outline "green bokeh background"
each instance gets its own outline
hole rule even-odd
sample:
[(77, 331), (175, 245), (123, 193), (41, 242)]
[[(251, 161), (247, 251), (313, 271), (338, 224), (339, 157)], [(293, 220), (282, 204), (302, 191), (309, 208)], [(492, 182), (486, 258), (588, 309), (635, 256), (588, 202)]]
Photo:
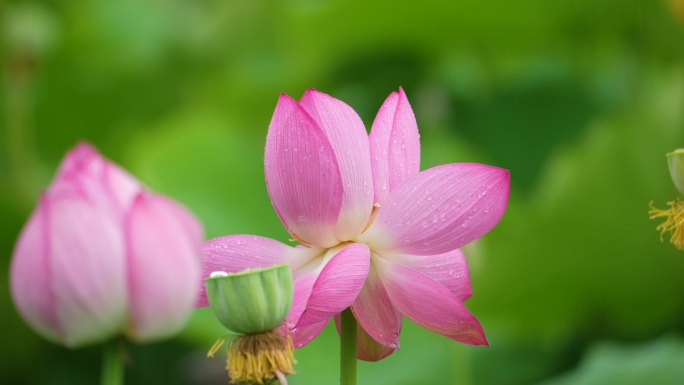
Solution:
[[(684, 144), (684, 4), (682, 0), (622, 0), (360, 1), (91, 0), (54, 2), (6, 1), (0, 4), (1, 59), (0, 158), (0, 384), (97, 384), (100, 348), (69, 350), (46, 343), (23, 323), (10, 300), (7, 272), (16, 236), (64, 153), (81, 139), (90, 141), (153, 188), (186, 203), (204, 222), (208, 237), (237, 233), (259, 234), (286, 241), (288, 237), (271, 206), (264, 183), (263, 148), (268, 125), (279, 93), (286, 92), (297, 98), (311, 86), (342, 99), (356, 109), (368, 127), (385, 96), (403, 85), (413, 106), (421, 132), (423, 169), (439, 164), (463, 161), (488, 163), (510, 169), (512, 177), (510, 207), (498, 228), (467, 248), (475, 293), (467, 305), (483, 323), (492, 347), (463, 346), (406, 322), (399, 351), (379, 363), (359, 363), (359, 384), (552, 385), (585, 384), (684, 384), (684, 253), (661, 241), (647, 213), (650, 200), (660, 207), (678, 196), (667, 172), (665, 153)], [(172, 341), (144, 346), (131, 345), (127, 384), (227, 384), (222, 361), (203, 357), (223, 329), (206, 309), (196, 311), (184, 332)], [(335, 384), (338, 377), (338, 339), (331, 324), (321, 337), (297, 353), (299, 361), (292, 385)]]

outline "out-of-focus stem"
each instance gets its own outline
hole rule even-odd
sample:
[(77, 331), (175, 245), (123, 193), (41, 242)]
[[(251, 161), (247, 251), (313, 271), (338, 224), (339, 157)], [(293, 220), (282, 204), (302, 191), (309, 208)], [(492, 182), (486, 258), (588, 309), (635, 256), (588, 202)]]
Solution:
[(114, 342), (104, 346), (102, 369), (101, 376), (101, 385), (124, 385), (124, 361), (122, 352), (118, 343)]
[(36, 153), (34, 146), (33, 118), (34, 114), (34, 90), (37, 71), (46, 47), (52, 33), (48, 14), (44, 12), (42, 7), (26, 6), (15, 6), (4, 10), (0, 8), (0, 22), (5, 27), (0, 33), (4, 44), (0, 48), (2, 60), (0, 62), (1, 88), (2, 116), (4, 121), (0, 123), (0, 127), (4, 126), (6, 159), (9, 170), (10, 185), (19, 199), (27, 203), (34, 201), (38, 183)]

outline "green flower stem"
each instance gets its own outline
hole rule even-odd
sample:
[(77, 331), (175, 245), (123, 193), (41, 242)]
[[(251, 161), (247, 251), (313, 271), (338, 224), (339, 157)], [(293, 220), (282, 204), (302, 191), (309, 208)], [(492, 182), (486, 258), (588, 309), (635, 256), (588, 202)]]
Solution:
[(340, 367), (340, 385), (356, 385), (356, 377), (357, 359), (356, 361), (357, 349), (356, 345), (357, 337), (357, 322), (350, 308), (346, 308), (342, 313), (341, 318), (341, 344)]
[(123, 355), (118, 341), (114, 341), (104, 347), (102, 368), (101, 377), (101, 385), (124, 385), (124, 364)]

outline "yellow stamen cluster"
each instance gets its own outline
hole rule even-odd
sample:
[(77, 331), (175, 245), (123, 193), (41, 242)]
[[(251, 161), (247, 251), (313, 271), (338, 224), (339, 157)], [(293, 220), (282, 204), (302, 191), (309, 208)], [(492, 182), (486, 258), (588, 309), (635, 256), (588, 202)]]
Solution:
[[(279, 375), (286, 375), (295, 374), (292, 366), (296, 361), (293, 354), (294, 347), (290, 336), (284, 336), (273, 330), (268, 332), (236, 336), (230, 341), (228, 346), (227, 369), (231, 383), (242, 384), (264, 384)], [(213, 345), (208, 354), (212, 358), (225, 342), (225, 338), (221, 338)]]
[(671, 232), (670, 241), (674, 246), (681, 250), (684, 250), (684, 201), (678, 199), (668, 202), (669, 209), (660, 209), (655, 207), (651, 201), (649, 213), (651, 219), (664, 217), (666, 220), (655, 228), (660, 232), (662, 241), (663, 234), (667, 232)]

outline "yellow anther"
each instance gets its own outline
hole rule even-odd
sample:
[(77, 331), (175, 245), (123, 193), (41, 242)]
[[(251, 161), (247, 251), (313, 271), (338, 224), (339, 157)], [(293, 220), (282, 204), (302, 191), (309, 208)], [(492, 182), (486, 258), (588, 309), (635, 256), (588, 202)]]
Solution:
[(214, 343), (208, 352), (207, 355), (208, 358), (213, 358), (216, 352), (224, 345), (226, 341), (226, 337), (221, 337)]
[(684, 201), (677, 199), (667, 203), (670, 208), (664, 209), (655, 208), (652, 201), (649, 206), (650, 208), (649, 213), (650, 219), (661, 218), (662, 216), (666, 220), (657, 226), (656, 230), (660, 232), (661, 240), (665, 232), (671, 232), (670, 241), (676, 247), (681, 250), (684, 250)]
[(230, 341), (228, 348), (228, 355), (226, 365), (231, 382), (235, 383), (262, 384), (274, 378), (280, 373), (281, 376), (293, 374), (294, 370), (292, 366), (296, 361), (293, 354), (294, 347), (290, 335), (283, 336), (276, 330), (263, 333), (237, 336)]

